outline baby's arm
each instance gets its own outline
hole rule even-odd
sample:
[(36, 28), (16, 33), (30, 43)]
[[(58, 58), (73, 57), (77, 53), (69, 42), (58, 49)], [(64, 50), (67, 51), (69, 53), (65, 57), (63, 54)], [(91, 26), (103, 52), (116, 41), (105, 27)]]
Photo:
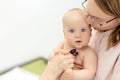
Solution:
[(60, 79), (58, 80), (72, 80), (73, 74), (73, 70), (71, 68), (67, 68), (60, 77)]
[[(67, 67), (64, 71), (62, 75), (61, 75), (59, 80), (72, 80), (73, 76), (73, 70), (74, 64), (73, 67)], [(77, 56), (78, 55), (78, 51), (77, 53), (76, 49), (73, 49), (69, 51), (71, 55), (72, 54), (73, 56)]]
[[(63, 50), (64, 46), (65, 40), (64, 40), (60, 42), (57, 46), (52, 52), (49, 57), (49, 59), (53, 57), (52, 56), (56, 55), (54, 54), (60, 54), (58, 53), (65, 55), (69, 53), (65, 50)], [(63, 75), (62, 73), (59, 79), (60, 80), (72, 80), (73, 74), (73, 69), (72, 71), (73, 64), (71, 64), (69, 68), (64, 69)], [(60, 49), (60, 50), (59, 51), (59, 49)], [(74, 55), (74, 54), (73, 53), (73, 55)]]
[(87, 55), (84, 56), (83, 69), (79, 70), (73, 70), (73, 79), (71, 80), (93, 80), (93, 78), (94, 78), (97, 67), (97, 58), (96, 53), (90, 50), (89, 51), (87, 54), (85, 53)]

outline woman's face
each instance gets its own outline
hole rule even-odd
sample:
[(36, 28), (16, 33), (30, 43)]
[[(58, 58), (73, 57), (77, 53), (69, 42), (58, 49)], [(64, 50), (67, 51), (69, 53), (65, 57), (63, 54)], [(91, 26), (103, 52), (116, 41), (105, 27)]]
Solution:
[[(95, 2), (94, 0), (88, 0), (87, 3), (87, 8), (86, 6), (88, 15), (87, 21), (89, 25), (90, 24), (94, 29), (99, 30), (107, 30), (114, 29), (119, 23), (118, 19), (113, 16), (111, 16), (103, 12), (98, 6)], [(110, 22), (106, 23), (108, 21)], [(112, 20), (110, 21), (108, 20)]]

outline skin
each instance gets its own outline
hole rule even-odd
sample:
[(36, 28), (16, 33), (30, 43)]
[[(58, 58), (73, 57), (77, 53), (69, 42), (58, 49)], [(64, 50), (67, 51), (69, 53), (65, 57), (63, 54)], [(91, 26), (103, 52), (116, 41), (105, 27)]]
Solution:
[[(107, 21), (115, 17), (116, 16), (112, 16), (105, 13), (98, 7), (94, 0), (88, 0), (88, 4), (87, 5), (88, 9), (88, 13), (93, 16), (97, 18), (98, 18), (103, 22)], [(120, 18), (117, 18), (110, 22), (102, 26), (100, 26), (96, 23), (94, 22), (96, 21), (91, 20), (89, 16), (87, 19), (87, 23), (91, 25), (94, 29), (101, 31), (103, 31), (112, 30), (116, 28), (116, 26), (120, 24)], [(82, 79), (85, 80), (87, 79)], [(78, 74), (74, 74), (76, 75)], [(75, 79), (77, 80), (77, 78)], [(79, 76), (80, 76), (80, 75), (79, 74)], [(77, 77), (78, 76), (76, 76), (76, 77)], [(67, 80), (67, 79), (66, 78), (66, 80)], [(78, 78), (78, 80), (79, 80), (79, 79)]]
[[(92, 80), (96, 71), (97, 59), (96, 55), (92, 49), (88, 46), (88, 44), (91, 34), (91, 29), (87, 24), (85, 18), (86, 20), (86, 16), (84, 12), (79, 12), (79, 10), (73, 10), (75, 11), (71, 11), (65, 14), (63, 22), (64, 24), (63, 23), (64, 27), (64, 31), (63, 29), (64, 33), (65, 41), (62, 42), (64, 43), (60, 43), (60, 45), (56, 48), (59, 49), (63, 49), (63, 54), (62, 52), (60, 53), (64, 55), (64, 49), (65, 50), (71, 51), (70, 50), (75, 48), (80, 54), (79, 54), (74, 58), (75, 60), (74, 65), (71, 70), (71, 68), (66, 68), (63, 73), (61, 77), (60, 76), (60, 80)], [(69, 55), (70, 53), (66, 54), (65, 55)], [(55, 53), (57, 53), (56, 51)], [(57, 80), (59, 80), (58, 78)]]
[[(41, 80), (56, 80), (56, 79), (61, 73), (64, 69), (63, 68), (66, 63), (68, 64), (69, 62), (70, 61), (66, 59), (68, 58), (64, 59), (64, 62), (62, 59), (64, 58), (60, 57), (53, 57), (54, 60), (49, 61), (52, 63), (50, 64), (48, 64), (46, 69), (41, 77)], [(114, 16), (109, 15), (104, 13), (97, 5), (94, 0), (88, 0), (88, 2), (87, 6), (89, 14), (96, 17), (100, 18), (104, 21), (106, 21), (113, 18)], [(98, 25), (88, 17), (87, 19), (87, 23), (91, 25), (94, 29), (101, 31), (112, 30), (110, 29), (115, 29), (118, 24), (120, 24), (120, 18), (118, 18), (112, 21), (111, 22), (100, 27), (98, 27)], [(56, 63), (64, 63), (60, 66), (59, 64)], [(56, 73), (56, 75), (53, 75), (51, 74)], [(54, 67), (54, 66), (59, 66), (55, 68)], [(73, 59), (72, 57), (71, 59)], [(47, 75), (47, 79), (46, 77)]]
[[(56, 80), (62, 72), (66, 66), (69, 67), (71, 66), (68, 64), (72, 64), (74, 60), (73, 61), (73, 56), (72, 55), (68, 55), (64, 56), (60, 54), (58, 55), (53, 56), (47, 65), (47, 66), (45, 70), (42, 75), (41, 74), (40, 80)], [(61, 52), (62, 52), (62, 50), (58, 50)], [(54, 67), (57, 66), (59, 67)], [(54, 74), (54, 75), (53, 76), (53, 74)]]
[[(115, 17), (110, 15), (109, 15), (103, 12), (98, 6), (95, 2), (94, 0), (88, 0), (87, 6), (88, 12), (89, 14), (95, 17), (99, 18), (103, 21), (106, 21), (111, 19)], [(91, 25), (94, 29), (102, 31), (108, 30), (115, 29), (118, 24), (120, 24), (120, 19), (118, 18), (100, 27), (96, 24), (95, 23), (95, 22), (88, 17), (87, 19), (87, 23)]]
[(70, 47), (71, 45), (71, 49), (73, 47), (77, 49), (83, 48), (84, 46), (88, 45), (88, 43), (90, 39), (91, 34), (91, 30), (89, 26), (87, 24), (85, 20), (86, 16), (82, 14), (85, 14), (81, 12), (73, 11), (74, 12), (70, 11), (72, 12), (67, 13), (64, 18), (65, 18), (63, 24), (64, 22), (64, 36), (66, 40), (66, 42)]

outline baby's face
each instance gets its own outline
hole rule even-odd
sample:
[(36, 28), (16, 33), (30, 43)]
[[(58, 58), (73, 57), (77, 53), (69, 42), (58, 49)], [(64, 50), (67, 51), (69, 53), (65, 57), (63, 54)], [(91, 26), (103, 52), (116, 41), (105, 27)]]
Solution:
[(64, 36), (68, 43), (68, 44), (74, 48), (78, 49), (88, 45), (88, 43), (90, 39), (91, 34), (91, 30), (87, 23), (86, 22), (86, 18), (85, 20), (86, 17), (82, 15), (74, 15), (76, 16), (72, 15), (65, 18), (67, 19), (63, 20), (65, 21), (64, 24)]

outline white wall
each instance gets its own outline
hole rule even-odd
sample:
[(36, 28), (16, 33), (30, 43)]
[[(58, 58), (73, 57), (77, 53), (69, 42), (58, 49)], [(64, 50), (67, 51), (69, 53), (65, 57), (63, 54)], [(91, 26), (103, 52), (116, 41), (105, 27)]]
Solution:
[(59, 41), (63, 39), (62, 26), (62, 17), (66, 11), (74, 7), (81, 7), (81, 2), (84, 0), (0, 0), (0, 72), (4, 71), (6, 69), (10, 68), (14, 66), (30, 60), (38, 57), (42, 56), (47, 58), (51, 50), (56, 46)]

